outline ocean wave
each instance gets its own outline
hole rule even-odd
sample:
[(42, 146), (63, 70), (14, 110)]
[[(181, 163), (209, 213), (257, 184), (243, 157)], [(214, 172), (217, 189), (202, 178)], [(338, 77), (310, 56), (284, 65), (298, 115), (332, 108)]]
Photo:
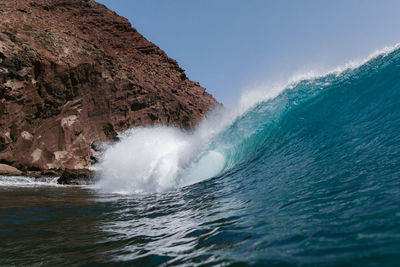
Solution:
[[(292, 153), (282, 142), (291, 143), (296, 139), (296, 131), (304, 131), (312, 126), (320, 114), (331, 115), (335, 118), (364, 95), (366, 89), (372, 94), (378, 94), (380, 90), (392, 95), (397, 85), (393, 71), (398, 71), (399, 57), (399, 45), (378, 51), (359, 61), (354, 61), (322, 74), (315, 72), (294, 76), (284, 83), (244, 94), (240, 105), (235, 110), (219, 109), (210, 113), (193, 133), (183, 131), (175, 128), (159, 126), (134, 128), (120, 135), (121, 141), (107, 149), (98, 167), (100, 181), (97, 186), (100, 191), (125, 194), (161, 192), (196, 183), (214, 177), (243, 164), (250, 164), (259, 158), (268, 159), (279, 143), (289, 151), (279, 153)], [(357, 112), (352, 110), (343, 116), (353, 118), (368, 118), (368, 98)], [(329, 106), (319, 110), (314, 107), (326, 102)], [(340, 127), (346, 127), (347, 120)], [(303, 129), (298, 129), (298, 125), (302, 125)], [(380, 118), (369, 118), (374, 121)], [(383, 110), (380, 105), (377, 110)], [(334, 138), (327, 133), (327, 137)], [(292, 137), (287, 135), (293, 133)]]

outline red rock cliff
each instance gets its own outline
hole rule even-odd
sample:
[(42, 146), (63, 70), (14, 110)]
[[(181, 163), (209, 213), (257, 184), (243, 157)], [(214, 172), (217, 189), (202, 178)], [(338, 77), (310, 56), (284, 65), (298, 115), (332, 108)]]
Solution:
[(133, 28), (125, 18), (119, 16), (102, 5), (90, 0), (1, 0), (0, 5), (0, 163), (6, 163), (25, 170), (42, 170), (52, 168), (84, 168), (90, 166), (93, 159), (93, 143), (114, 140), (118, 133), (134, 126), (158, 124), (172, 125), (192, 130), (216, 102), (197, 82), (190, 81), (175, 60), (171, 59), (159, 48), (147, 40)]

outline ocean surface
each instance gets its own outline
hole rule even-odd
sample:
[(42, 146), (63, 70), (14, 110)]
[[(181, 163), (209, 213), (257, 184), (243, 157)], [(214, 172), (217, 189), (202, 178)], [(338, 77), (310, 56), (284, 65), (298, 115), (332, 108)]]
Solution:
[(193, 134), (166, 127), (136, 128), (121, 135), (121, 141), (106, 150), (97, 168), (99, 181), (93, 186), (57, 186), (54, 179), (36, 180), (32, 178), (0, 177), (0, 265), (70, 266), (75, 265), (96, 266), (100, 265), (165, 266), (175, 265), (196, 266), (234, 265), (299, 266), (400, 266), (400, 48), (393, 48), (372, 56), (358, 64), (347, 66), (322, 75), (294, 81), (272, 95), (259, 99), (240, 111), (216, 111), (211, 113)]

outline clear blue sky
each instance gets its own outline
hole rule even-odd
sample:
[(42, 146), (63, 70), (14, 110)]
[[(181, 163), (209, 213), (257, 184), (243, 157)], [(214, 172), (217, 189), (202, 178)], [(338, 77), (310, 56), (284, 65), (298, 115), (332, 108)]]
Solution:
[(171, 57), (177, 60), (190, 79), (198, 81), (219, 101), (228, 106), (233, 106), (239, 97), (242, 90), (258, 83), (282, 79), (304, 69), (326, 69), (343, 64), (352, 59), (362, 58), (377, 49), (400, 42), (400, 0), (305, 0), (301, 1), (291, 0), (158, 0), (97, 0), (109, 8), (128, 19), (141, 34), (164, 50)]

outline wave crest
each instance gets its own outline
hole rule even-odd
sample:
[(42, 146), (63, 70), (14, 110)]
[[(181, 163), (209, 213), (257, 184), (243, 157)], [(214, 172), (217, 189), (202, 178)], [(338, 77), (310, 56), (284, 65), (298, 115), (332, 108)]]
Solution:
[[(219, 108), (213, 111), (204, 119), (193, 133), (186, 132), (175, 128), (158, 126), (154, 127), (141, 127), (132, 129), (121, 135), (121, 141), (113, 145), (106, 150), (100, 163), (97, 167), (100, 175), (100, 182), (96, 185), (103, 191), (113, 193), (141, 193), (160, 192), (183, 186), (189, 185), (220, 174), (242, 163), (248, 162), (258, 157), (260, 153), (264, 156), (267, 150), (266, 145), (273, 146), (274, 144), (268, 142), (274, 134), (282, 139), (285, 133), (282, 129), (289, 131), (295, 126), (288, 127), (281, 124), (285, 117), (290, 118), (300, 106), (304, 113), (308, 106), (312, 105), (324, 98), (330, 98), (335, 105), (341, 104), (333, 102), (342, 98), (337, 94), (352, 91), (355, 96), (359, 90), (357, 83), (361, 81), (368, 83), (372, 74), (384, 71), (385, 66), (392, 65), (398, 61), (399, 44), (374, 53), (361, 61), (349, 63), (344, 66), (321, 75), (313, 73), (306, 76), (297, 76), (286, 83), (253, 91), (242, 97), (242, 102), (237, 109), (230, 111), (223, 108)], [(299, 115), (300, 121), (306, 118)], [(385, 57), (391, 54), (391, 58)]]

